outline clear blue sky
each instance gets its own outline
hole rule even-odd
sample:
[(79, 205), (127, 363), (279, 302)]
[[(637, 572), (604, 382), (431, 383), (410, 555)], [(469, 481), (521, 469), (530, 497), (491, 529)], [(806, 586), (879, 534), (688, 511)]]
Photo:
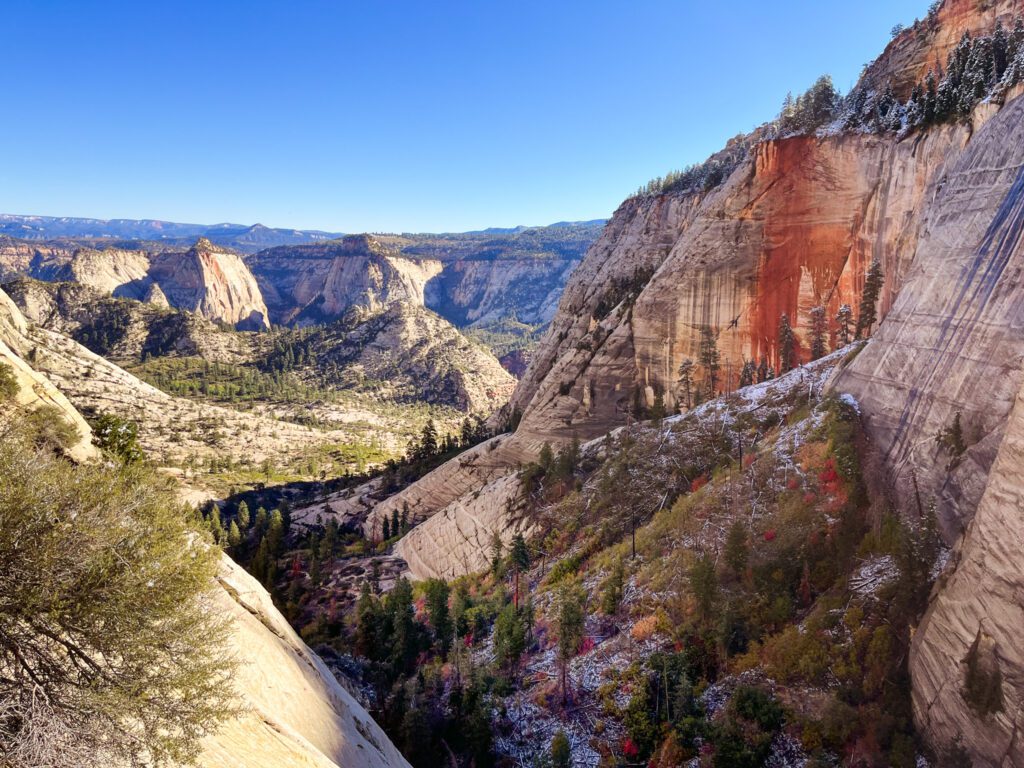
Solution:
[(787, 90), (802, 91), (821, 73), (829, 72), (844, 92), (886, 43), (892, 26), (924, 14), (929, 0), (685, 2), (681, 0), (517, 0), (313, 2), (7, 0), (2, 16), (4, 117), (0, 120), (0, 212), (116, 218), (152, 218), (201, 223), (228, 221), (344, 231), (451, 231), (609, 216), (622, 199), (651, 177), (705, 158), (728, 138), (774, 116)]

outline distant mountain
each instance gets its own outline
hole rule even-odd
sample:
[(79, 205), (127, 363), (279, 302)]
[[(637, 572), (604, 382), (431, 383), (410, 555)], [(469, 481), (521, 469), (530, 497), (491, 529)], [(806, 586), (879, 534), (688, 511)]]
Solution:
[(110, 220), (68, 217), (29, 216), (0, 214), (0, 234), (28, 240), (51, 240), (56, 238), (168, 241), (172, 244), (190, 244), (200, 237), (205, 237), (215, 244), (230, 247), (246, 253), (253, 253), (267, 247), (313, 243), (340, 237), (341, 233), (274, 228), (267, 227), (261, 224), (247, 225), (224, 223), (212, 225), (181, 223), (153, 220), (114, 219)]
[[(79, 240), (156, 241), (175, 246), (190, 246), (198, 237), (205, 237), (215, 244), (229, 247), (249, 255), (270, 247), (312, 244), (340, 238), (345, 233), (268, 227), (258, 223), (251, 225), (224, 223), (211, 225), (171, 222), (159, 220), (103, 219), (0, 214), (0, 234), (26, 240), (74, 239)], [(402, 236), (447, 240), (458, 238), (488, 236), (516, 236), (524, 233), (555, 229), (564, 230), (599, 230), (605, 220), (600, 219), (582, 222), (558, 222), (547, 227), (533, 227), (491, 228), (473, 232)]]

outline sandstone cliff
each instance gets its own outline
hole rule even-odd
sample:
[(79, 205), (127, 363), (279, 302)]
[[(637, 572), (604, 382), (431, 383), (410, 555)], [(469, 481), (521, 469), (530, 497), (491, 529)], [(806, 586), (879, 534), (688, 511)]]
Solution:
[(209, 319), (221, 321), (246, 330), (259, 330), (269, 327), (269, 314), (255, 279), (239, 255), (214, 245), (203, 237), (185, 254), (163, 253), (155, 255), (149, 276), (157, 283), (172, 306), (196, 312)]
[(69, 281), (92, 287), (102, 293), (195, 312), (210, 320), (233, 325), (245, 330), (259, 330), (269, 327), (269, 314), (254, 278), (238, 254), (201, 239), (190, 249), (184, 252), (168, 250), (165, 246), (123, 248), (104, 244), (86, 247), (74, 242), (62, 241), (31, 243), (5, 238), (0, 241), (0, 279), (5, 281), (19, 275), (49, 281)]
[(411, 260), (402, 257), (397, 250), (387, 247), (374, 236), (347, 236), (339, 242), (300, 247), (284, 247), (265, 250), (248, 260), (270, 307), (275, 322), (302, 324), (340, 318), (351, 309), (374, 314), (397, 300), (423, 304), (426, 283), (441, 272), (442, 264), (433, 260)]

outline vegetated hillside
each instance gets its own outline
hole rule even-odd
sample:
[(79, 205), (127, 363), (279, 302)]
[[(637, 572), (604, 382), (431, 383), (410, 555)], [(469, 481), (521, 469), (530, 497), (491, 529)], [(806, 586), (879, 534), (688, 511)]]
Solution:
[[(894, 40), (848, 96), (839, 96), (826, 78), (786, 105), (776, 120), (735, 141), (707, 163), (654, 181), (622, 205), (574, 273), (543, 341), (505, 414), (519, 429), (449, 462), (370, 510), (363, 527), (366, 534), (407, 504), (412, 518), (434, 529), (397, 546), (411, 567), (427, 577), (439, 562), (445, 575), (480, 562), (464, 553), (517, 524), (513, 492), (505, 485), (519, 463), (536, 460), (545, 441), (563, 447), (661, 412), (674, 413), (792, 369), (856, 337), (871, 341), (840, 377), (836, 390), (855, 394), (880, 458), (871, 475), (894, 486), (890, 510), (907, 522), (919, 522), (934, 501), (938, 527), (956, 551), (911, 648), (914, 714), (925, 744), (937, 753), (984, 765), (1024, 762), (1017, 733), (1022, 670), (1011, 638), (1022, 626), (1011, 596), (1020, 566), (1019, 554), (995, 543), (1012, 539), (1019, 484), (1009, 471), (1017, 446), (1011, 415), (1024, 375), (1016, 332), (1021, 292), (1015, 266), (1023, 254), (1020, 182), (1024, 166), (1022, 76), (1024, 72), (1024, 6), (1013, 1), (947, 0)], [(464, 526), (469, 511), (486, 524), (479, 531)]]
[(270, 371), (294, 371), (305, 379), (324, 387), (377, 392), (380, 397), (402, 403), (420, 402), (453, 407), (461, 411), (489, 415), (506, 403), (514, 386), (514, 380), (486, 348), (469, 340), (443, 318), (413, 302), (401, 301), (389, 304), (383, 311), (366, 316), (353, 312), (347, 318), (322, 327), (281, 336), (264, 365)]
[[(882, 494), (855, 400), (832, 392), (827, 384), (861, 349), (844, 348), (811, 365), (709, 402), (686, 415), (634, 424), (590, 443), (542, 450), (538, 459), (502, 482), (513, 487), (511, 530), (465, 527), (478, 508), (459, 521), (467, 535), (464, 576), (445, 583), (445, 543), (429, 528), (441, 515), (422, 522), (399, 508), (366, 538), (339, 522), (330, 500), (315, 517), (296, 510), (286, 544), (274, 552), (252, 535), (238, 543), (239, 556), (272, 586), (303, 635), (330, 658), (339, 653), (375, 703), (374, 714), (414, 765), (433, 765), (449, 750), (481, 767), (505, 756), (525, 765), (545, 758), (558, 731), (566, 733), (575, 765), (638, 763), (675, 766), (695, 757), (714, 765), (794, 765), (850, 758), (874, 765), (913, 766), (917, 752), (905, 664), (912, 626), (927, 596), (939, 541), (927, 507), (908, 524)], [(425, 581), (410, 586), (388, 547), (396, 542), (395, 553), (423, 558), (409, 564)], [(248, 508), (217, 518), (217, 527), (252, 519)]]
[(4, 759), (14, 765), (106, 766), (124, 763), (194, 759), (208, 767), (272, 765), (282, 768), (349, 766), (401, 767), (409, 765), (363, 708), (289, 627), (260, 585), (205, 539), (166, 481), (139, 467), (138, 451), (126, 431), (102, 428), (93, 433), (49, 379), (27, 361), (39, 357), (38, 338), (8, 298), (0, 291), (0, 518), (5, 534), (0, 579), (6, 584), (0, 622), (4, 636), (3, 667), (15, 671), (0, 682)]

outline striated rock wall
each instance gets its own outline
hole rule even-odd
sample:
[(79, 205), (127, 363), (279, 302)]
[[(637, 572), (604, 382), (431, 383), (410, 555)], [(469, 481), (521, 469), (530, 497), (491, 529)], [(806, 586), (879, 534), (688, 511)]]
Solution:
[[(910, 270), (894, 306), (868, 346), (838, 384), (858, 397), (869, 416), (869, 428), (904, 499), (913, 498), (916, 491), (937, 499), (940, 522), (951, 541), (977, 506), (1002, 436), (1003, 425), (1024, 378), (1024, 286), (1020, 273), (1024, 263), (1024, 98), (1015, 98), (985, 123), (979, 114), (977, 130), (962, 155), (948, 165), (921, 215), (924, 229)], [(969, 450), (952, 473), (946, 469), (951, 457), (942, 452), (934, 439), (960, 410)]]
[(177, 308), (196, 312), (209, 319), (231, 324), (245, 330), (257, 330), (269, 327), (269, 314), (255, 279), (239, 255), (217, 247), (202, 237), (187, 253), (162, 253), (154, 256), (150, 276), (159, 287), (171, 305)]
[[(924, 735), (941, 753), (960, 740), (976, 766), (1024, 766), (1024, 751), (1019, 736), (1024, 708), (1024, 652), (1020, 640), (1024, 619), (1024, 608), (1020, 597), (1024, 588), (1024, 553), (1020, 547), (1024, 537), (1024, 490), (1019, 471), (1024, 462), (1024, 393), (1017, 393), (983, 496), (962, 543), (959, 562), (949, 579), (938, 586), (932, 605), (914, 637), (910, 659), (915, 717)], [(997, 691), (1002, 703), (997, 711), (987, 714), (971, 705), (964, 693), (972, 666), (974, 674), (988, 677), (981, 687)]]

